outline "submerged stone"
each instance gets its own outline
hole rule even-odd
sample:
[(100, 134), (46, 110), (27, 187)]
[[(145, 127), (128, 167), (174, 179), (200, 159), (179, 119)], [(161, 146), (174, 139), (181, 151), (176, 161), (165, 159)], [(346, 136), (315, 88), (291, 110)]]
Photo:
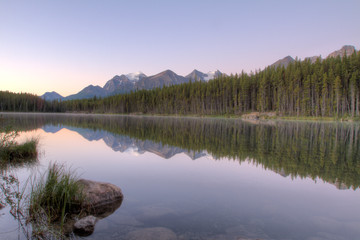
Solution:
[(129, 240), (135, 240), (139, 239), (146, 240), (155, 240), (153, 239), (160, 240), (176, 240), (178, 239), (175, 233), (171, 230), (167, 228), (161, 227), (155, 227), (153, 228), (146, 228), (133, 231), (128, 234), (127, 233), (126, 239)]
[(97, 182), (89, 180), (82, 179), (78, 181), (78, 182), (82, 188), (85, 199), (83, 204), (80, 207), (79, 212), (84, 212), (82, 213), (86, 216), (75, 222), (73, 229), (75, 234), (81, 236), (88, 236), (92, 234), (94, 230), (97, 220), (104, 218), (112, 214), (115, 210), (119, 208), (121, 204), (123, 199), (123, 195), (121, 189), (114, 185), (109, 183)]
[(97, 218), (91, 215), (89, 215), (75, 222), (74, 227), (74, 231), (77, 235), (82, 236), (87, 236), (91, 235), (94, 231), (95, 226), (97, 219)]

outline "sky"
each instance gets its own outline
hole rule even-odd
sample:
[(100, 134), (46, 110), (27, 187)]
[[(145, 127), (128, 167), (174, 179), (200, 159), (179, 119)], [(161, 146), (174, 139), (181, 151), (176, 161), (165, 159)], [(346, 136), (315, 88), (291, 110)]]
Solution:
[(309, 56), (321, 55), (323, 57), (345, 45), (353, 45), (358, 51), (360, 47), (360, 0), (331, 0), (271, 1), (251, 0), (247, 1), (235, 0), (123, 0), (68, 0), (56, 1), (42, 0), (0, 0), (0, 90), (6, 91), (31, 93), (41, 95), (48, 91), (55, 91), (64, 96), (76, 93), (90, 84), (103, 86), (112, 76), (141, 71), (149, 76), (169, 69), (180, 75), (185, 76), (195, 69), (204, 72), (218, 70), (227, 74), (259, 70), (288, 55), (302, 59)]

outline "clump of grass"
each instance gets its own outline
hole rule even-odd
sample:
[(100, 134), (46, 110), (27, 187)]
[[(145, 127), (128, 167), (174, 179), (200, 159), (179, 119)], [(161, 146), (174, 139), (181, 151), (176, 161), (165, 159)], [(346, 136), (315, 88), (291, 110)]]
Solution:
[(78, 212), (83, 201), (84, 201), (84, 197), (81, 186), (77, 181), (78, 179), (75, 173), (66, 168), (62, 165), (54, 163), (50, 165), (46, 173), (35, 183), (33, 183), (30, 191), (29, 212), (30, 219), (36, 221), (39, 215), (45, 215), (48, 222), (60, 221), (62, 226), (69, 214)]
[(21, 144), (17, 143), (15, 139), (18, 135), (18, 131), (14, 130), (9, 126), (8, 126), (3, 129), (0, 129), (0, 160), (5, 161), (17, 161), (25, 159), (33, 159), (37, 157), (38, 153), (37, 151), (38, 139), (33, 138)]
[(16, 161), (27, 159), (32, 159), (36, 158), (38, 154), (37, 150), (38, 140), (34, 138), (29, 140), (28, 139), (25, 143), (19, 144), (16, 143), (14, 144), (1, 149), (0, 153), (1, 157), (3, 160)]

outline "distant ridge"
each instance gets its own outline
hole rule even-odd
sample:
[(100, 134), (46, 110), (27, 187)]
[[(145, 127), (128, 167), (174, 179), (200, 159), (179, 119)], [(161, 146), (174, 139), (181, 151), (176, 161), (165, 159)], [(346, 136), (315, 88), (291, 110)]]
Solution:
[(222, 75), (224, 74), (222, 73), (218, 70), (211, 72), (206, 73), (206, 74), (199, 71), (195, 69), (191, 72), (191, 73), (185, 76), (187, 78), (192, 80), (193, 81), (207, 81), (218, 77)]
[[(152, 76), (146, 76), (144, 73), (140, 72), (119, 75), (115, 75), (112, 79), (108, 80), (103, 87), (90, 85), (81, 90), (80, 92), (64, 97), (60, 95), (55, 92), (48, 92), (41, 96), (46, 100), (51, 101), (56, 100), (63, 100), (86, 99), (93, 98), (94, 96), (99, 97), (104, 97), (113, 95), (118, 94), (130, 93), (132, 91), (139, 90), (143, 89), (148, 90), (160, 87), (173, 85), (185, 83), (190, 81), (190, 78), (193, 82), (196, 77), (187, 77), (192, 74), (190, 74), (185, 77), (178, 75), (174, 72), (170, 70), (167, 70)], [(194, 70), (199, 77), (200, 81), (207, 81), (216, 77), (220, 76), (222, 74), (219, 70), (212, 72), (206, 74), (196, 70)]]
[[(143, 89), (148, 90), (160, 87), (185, 83), (190, 81), (207, 81), (221, 76), (226, 75), (218, 70), (212, 72), (204, 73), (195, 69), (192, 72), (185, 76), (181, 76), (170, 70), (167, 70), (152, 76), (146, 76), (144, 73), (140, 72), (119, 75), (115, 75), (112, 79), (108, 80), (103, 87), (90, 85), (86, 87), (79, 92), (70, 96), (64, 97), (55, 92), (47, 92), (43, 95), (41, 97), (47, 101), (62, 100), (83, 99), (97, 97), (105, 97), (117, 94), (131, 93), (129, 92)], [(354, 46), (346, 45), (339, 49), (329, 54), (328, 57), (349, 56), (356, 51)], [(291, 63), (295, 61), (293, 57), (287, 56), (268, 66), (272, 67), (286, 67)], [(311, 63), (315, 63), (318, 59), (322, 60), (321, 56), (306, 57), (305, 60), (309, 60)]]
[(207, 75), (195, 69), (191, 72), (191, 73), (185, 76), (187, 78), (192, 80), (193, 81), (205, 81), (205, 77), (207, 77)]
[(105, 84), (103, 88), (107, 93), (108, 95), (112, 95), (116, 94), (125, 93), (135, 90), (135, 88), (134, 84), (127, 76), (123, 75), (120, 76), (116, 75)]
[(339, 50), (333, 52), (328, 55), (328, 59), (330, 57), (334, 57), (334, 58), (339, 56), (342, 57), (346, 55), (347, 56), (351, 56), (355, 51), (355, 47), (350, 45), (346, 45), (344, 46)]
[(40, 97), (47, 101), (62, 100), (64, 97), (57, 93), (58, 92), (53, 91), (51, 92), (47, 92)]
[(95, 97), (103, 97), (107, 96), (107, 94), (106, 90), (105, 90), (99, 86), (97, 86), (89, 85), (79, 92), (79, 93), (68, 96), (65, 98), (63, 99), (66, 100), (83, 99)]
[(305, 60), (309, 60), (311, 64), (312, 62), (312, 64), (315, 63), (319, 58), (321, 61), (321, 56), (312, 56), (314, 57), (309, 57), (305, 58)]
[[(331, 53), (327, 56), (327, 58), (334, 57), (334, 58), (339, 56), (342, 57), (346, 55), (347, 56), (351, 56), (356, 50), (354, 46), (348, 45), (344, 45), (342, 48)], [(286, 58), (281, 59), (270, 65), (270, 67), (276, 67), (283, 66), (286, 68), (290, 63), (296, 61), (290, 56), (284, 57)], [(314, 56), (310, 57), (306, 57), (305, 60), (309, 60), (311, 63), (315, 63), (319, 58), (320, 62), (322, 60), (321, 56)]]
[(140, 79), (135, 85), (137, 89), (145, 89), (147, 90), (159, 87), (167, 86), (185, 83), (189, 81), (190, 80), (186, 78), (177, 74), (170, 70), (167, 70), (152, 76)]
[(286, 56), (286, 57), (277, 61), (271, 65), (269, 66), (277, 68), (278, 67), (285, 67), (285, 68), (291, 63), (295, 61), (291, 56)]

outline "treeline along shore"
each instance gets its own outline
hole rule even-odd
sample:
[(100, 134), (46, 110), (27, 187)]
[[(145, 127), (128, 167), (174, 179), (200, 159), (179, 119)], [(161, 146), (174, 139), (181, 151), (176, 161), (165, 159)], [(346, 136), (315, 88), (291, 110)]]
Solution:
[(94, 113), (145, 114), (218, 115), (241, 115), (251, 112), (265, 112), (272, 111), (281, 116), (330, 117), (343, 117), (360, 118), (360, 54), (355, 51), (352, 55), (334, 58), (320, 59), (313, 63), (309, 60), (291, 62), (287, 67), (268, 67), (264, 70), (249, 74), (244, 72), (228, 76), (223, 75), (208, 82), (194, 80), (184, 84), (168, 86), (151, 90), (140, 90), (125, 94), (121, 94), (107, 97), (76, 100), (47, 102), (35, 95), (20, 93), (0, 92), (0, 111), (47, 112), (83, 112)]

